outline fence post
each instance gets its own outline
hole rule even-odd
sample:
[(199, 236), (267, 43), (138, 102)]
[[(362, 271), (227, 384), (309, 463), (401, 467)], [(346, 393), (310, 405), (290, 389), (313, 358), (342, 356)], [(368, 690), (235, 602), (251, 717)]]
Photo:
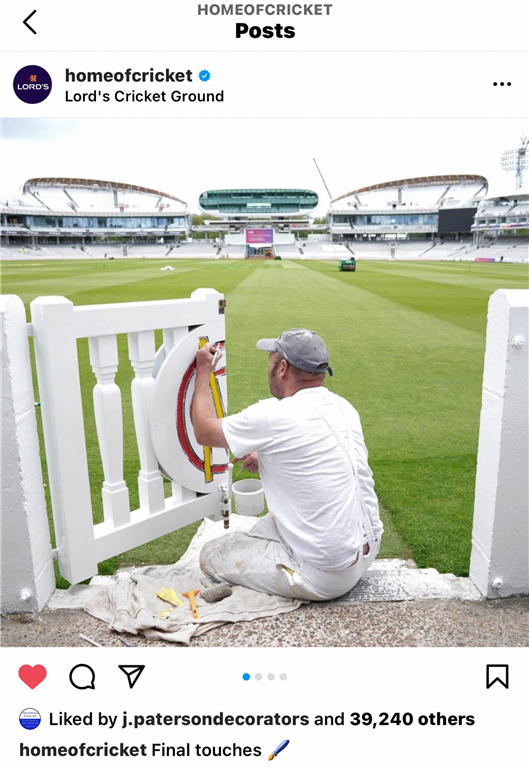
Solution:
[(477, 472), (470, 577), (484, 596), (490, 598), (529, 593), (529, 548), (528, 437), (528, 402), (529, 290), (498, 290), (492, 296), (489, 303)]
[(73, 303), (63, 297), (40, 297), (31, 302), (31, 312), (45, 443), (56, 537), (61, 574), (73, 584), (97, 574), (98, 564), (96, 555), (82, 405)]
[(54, 570), (40, 459), (28, 338), (24, 305), (19, 297), (11, 295), (0, 297), (2, 353), (2, 610), (7, 613), (18, 612), (37, 612), (43, 608), (55, 588)]

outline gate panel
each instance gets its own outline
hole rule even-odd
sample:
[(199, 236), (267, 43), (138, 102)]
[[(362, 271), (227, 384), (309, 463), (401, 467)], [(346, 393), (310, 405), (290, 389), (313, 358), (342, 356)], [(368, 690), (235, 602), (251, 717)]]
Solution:
[[(171, 355), (186, 354), (184, 369), (188, 370), (199, 347), (197, 337), (225, 338), (224, 297), (212, 289), (199, 289), (189, 299), (76, 307), (64, 297), (37, 298), (31, 305), (31, 311), (45, 443), (60, 570), (62, 575), (73, 584), (96, 575), (98, 562), (159, 537), (205, 517), (220, 518), (220, 489), (229, 494), (227, 452), (224, 471), (198, 497), (193, 483), (179, 472), (172, 476), (172, 496), (166, 500), (158, 457), (153, 448), (150, 431), (152, 399), (159, 367)], [(77, 338), (88, 338), (91, 364), (96, 378), (94, 390), (94, 410), (104, 475), (102, 491), (104, 522), (94, 526), (92, 510), (77, 350)], [(130, 359), (135, 375), (132, 384), (133, 413), (140, 461), (139, 477), (140, 509), (130, 512), (129, 492), (123, 476), (123, 422), (121, 392), (115, 381), (118, 364), (116, 335), (128, 333)], [(155, 330), (162, 330), (166, 348), (155, 354)], [(174, 423), (176, 413), (173, 409), (166, 418)], [(192, 432), (192, 424), (186, 424), (185, 429)], [(191, 335), (194, 341), (184, 344)]]

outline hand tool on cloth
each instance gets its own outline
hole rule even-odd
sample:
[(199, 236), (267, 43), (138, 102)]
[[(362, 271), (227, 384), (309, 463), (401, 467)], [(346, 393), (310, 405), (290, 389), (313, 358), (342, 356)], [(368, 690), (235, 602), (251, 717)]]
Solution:
[(197, 619), (199, 618), (195, 600), (195, 596), (199, 594), (201, 590), (191, 590), (182, 593), (183, 596), (188, 598), (190, 602), (194, 618)]

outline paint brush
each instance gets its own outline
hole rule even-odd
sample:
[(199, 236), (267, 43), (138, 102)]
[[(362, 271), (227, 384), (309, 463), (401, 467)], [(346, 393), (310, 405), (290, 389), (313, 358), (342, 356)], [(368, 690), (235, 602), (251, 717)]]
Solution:
[(100, 644), (94, 640), (85, 635), (81, 633), (79, 635), (80, 639), (81, 638), (94, 646), (99, 647), (105, 647)]
[(289, 743), (289, 740), (284, 740), (269, 757), (268, 760), (270, 761), (274, 759)]
[(217, 361), (217, 356), (219, 355), (220, 351), (220, 347), (217, 347), (217, 349), (215, 351), (212, 363), (212, 367), (214, 368)]

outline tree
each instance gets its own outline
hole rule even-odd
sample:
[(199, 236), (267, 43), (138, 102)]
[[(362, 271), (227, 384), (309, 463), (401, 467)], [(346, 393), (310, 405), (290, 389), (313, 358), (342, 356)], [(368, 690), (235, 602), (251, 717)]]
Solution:
[[(192, 227), (203, 226), (206, 221), (212, 221), (216, 220), (216, 217), (210, 215), (193, 213), (192, 216)], [(204, 240), (206, 236), (206, 232), (193, 232), (192, 235), (193, 239)], [(219, 231), (215, 230), (213, 226), (208, 231), (208, 236), (219, 236)]]

